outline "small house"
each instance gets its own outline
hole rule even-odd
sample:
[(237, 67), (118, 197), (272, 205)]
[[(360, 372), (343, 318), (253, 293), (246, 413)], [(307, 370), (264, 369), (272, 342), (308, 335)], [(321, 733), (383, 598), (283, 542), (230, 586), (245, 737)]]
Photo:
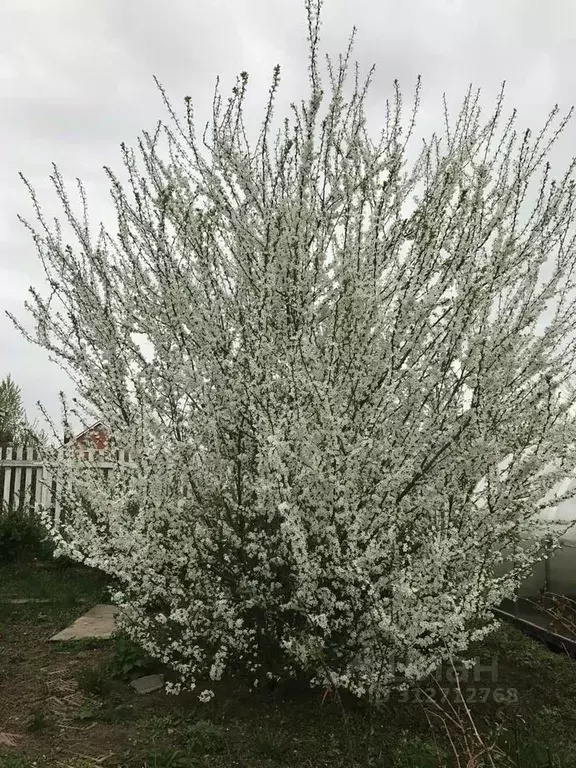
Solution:
[(84, 449), (96, 448), (98, 450), (103, 450), (107, 444), (107, 432), (102, 422), (98, 421), (75, 436), (64, 436), (64, 445), (73, 445), (79, 448)]

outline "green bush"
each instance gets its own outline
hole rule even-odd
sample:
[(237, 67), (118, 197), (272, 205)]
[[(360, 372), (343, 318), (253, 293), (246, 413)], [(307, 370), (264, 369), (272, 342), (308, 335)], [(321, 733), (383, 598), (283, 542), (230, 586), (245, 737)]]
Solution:
[(128, 682), (136, 678), (147, 674), (151, 672), (155, 666), (153, 660), (145, 654), (140, 647), (129, 638), (123, 634), (120, 633), (114, 636), (114, 651), (108, 667), (109, 672), (114, 678)]
[(11, 506), (3, 501), (0, 516), (0, 562), (11, 562), (31, 559), (35, 557), (51, 557), (54, 550), (54, 546), (48, 536), (47, 532), (36, 514), (28, 510)]

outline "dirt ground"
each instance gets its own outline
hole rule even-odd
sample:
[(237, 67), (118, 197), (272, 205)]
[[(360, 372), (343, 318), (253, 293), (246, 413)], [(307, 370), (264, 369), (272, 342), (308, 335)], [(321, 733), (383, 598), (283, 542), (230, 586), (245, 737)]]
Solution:
[[(93, 605), (106, 600), (105, 579), (84, 569), (56, 569), (38, 565), (26, 568), (0, 567), (0, 742), (0, 768), (109, 768), (183, 768), (195, 766), (249, 766), (255, 768), (343, 766), (371, 766), (375, 768), (434, 768), (439, 765), (434, 742), (447, 744), (441, 719), (421, 695), (394, 695), (377, 716), (369, 716), (355, 699), (343, 697), (344, 710), (333, 695), (321, 691), (281, 689), (252, 693), (236, 679), (219, 684), (214, 701), (202, 705), (195, 695), (168, 696), (162, 691), (139, 696), (126, 680), (112, 678), (109, 665), (117, 652), (113, 641), (53, 644), (46, 641)], [(479, 728), (488, 733), (501, 724), (500, 743), (514, 755), (518, 766), (576, 766), (576, 663), (548, 651), (513, 629), (505, 626), (477, 648), (480, 659), (497, 658), (497, 680), (464, 683), (473, 694), (469, 707)], [(551, 751), (565, 762), (545, 762)]]

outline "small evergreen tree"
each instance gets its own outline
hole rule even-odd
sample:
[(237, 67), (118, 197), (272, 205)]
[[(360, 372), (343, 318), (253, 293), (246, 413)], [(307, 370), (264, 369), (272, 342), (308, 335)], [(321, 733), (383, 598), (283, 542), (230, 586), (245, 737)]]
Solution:
[(29, 425), (22, 403), (21, 391), (9, 374), (0, 382), (0, 444), (36, 444), (41, 445), (45, 444), (47, 437), (44, 431), (39, 429), (34, 425)]
[(0, 443), (10, 443), (15, 441), (18, 437), (24, 417), (24, 410), (22, 406), (21, 393), (19, 388), (8, 373), (5, 379), (0, 382)]

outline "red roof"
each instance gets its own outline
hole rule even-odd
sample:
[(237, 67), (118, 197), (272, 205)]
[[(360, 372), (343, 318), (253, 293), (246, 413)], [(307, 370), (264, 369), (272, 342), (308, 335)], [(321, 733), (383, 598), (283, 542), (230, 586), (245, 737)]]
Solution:
[(100, 450), (106, 447), (107, 439), (106, 430), (101, 421), (99, 421), (84, 430), (69, 441), (69, 443), (82, 444), (90, 440), (98, 450)]

